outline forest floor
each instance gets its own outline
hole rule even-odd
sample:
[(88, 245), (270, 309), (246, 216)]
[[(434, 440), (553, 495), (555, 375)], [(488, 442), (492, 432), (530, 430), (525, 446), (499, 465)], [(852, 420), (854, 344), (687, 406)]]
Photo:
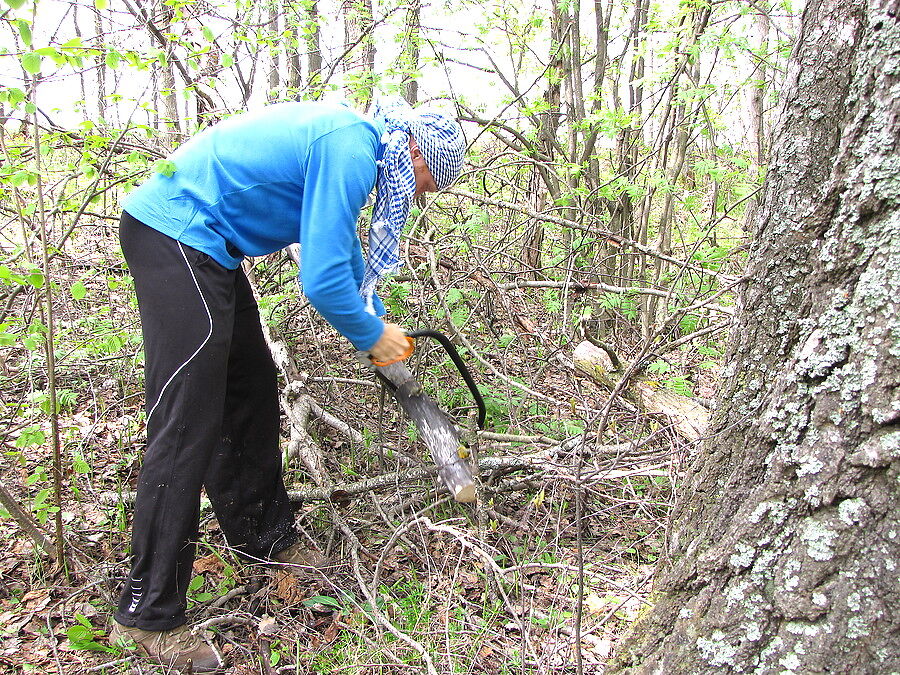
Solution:
[[(202, 511), (200, 541), (189, 593), (189, 620), (213, 630), (231, 674), (331, 673), (575, 673), (578, 658), (584, 673), (599, 673), (623, 632), (647, 604), (654, 564), (663, 551), (673, 481), (690, 446), (662, 421), (640, 413), (625, 401), (614, 406), (601, 438), (593, 433), (608, 394), (566, 365), (572, 345), (554, 351), (539, 339), (521, 339), (521, 349), (483, 350), (480, 357), (502, 367), (502, 378), (477, 366), (476, 377), (489, 397), (489, 433), (479, 438), (478, 457), (539, 455), (540, 461), (514, 471), (482, 473), (483, 488), (477, 505), (457, 504), (432, 481), (387, 481), (388, 487), (339, 499), (296, 503), (297, 517), (308, 543), (328, 556), (329, 566), (297, 576), (241, 559), (229, 548), (208, 505)], [(127, 570), (131, 492), (140, 466), (143, 437), (139, 327), (129, 284), (118, 262), (109, 257), (105, 274), (91, 276), (85, 296), (73, 292), (59, 307), (61, 422), (65, 477), (62, 517), (69, 564), (65, 572), (38, 552), (12, 519), (0, 519), (0, 673), (162, 673), (109, 641), (110, 615)], [(362, 445), (315, 419), (309, 428), (334, 487), (423, 464), (423, 448), (388, 396), (381, 412), (378, 388), (341, 341), (308, 308), (298, 307), (295, 289), (278, 291), (278, 270), (263, 279), (263, 318), (277, 325), (303, 369), (304, 392), (364, 436)], [(46, 415), (27, 413), (22, 409), (5, 436), (2, 460), (4, 483), (52, 532), (50, 427)], [(5, 409), (40, 405), (41, 379), (36, 351), (11, 350), (3, 364)], [(446, 409), (464, 416), (465, 389), (440, 356), (430, 352), (414, 365), (426, 388)], [(296, 459), (286, 465), (285, 480), (289, 490), (312, 484), (309, 472)], [(524, 304), (512, 311), (539, 336), (549, 320)], [(402, 297), (423, 322), (429, 298)], [(700, 391), (709, 396), (715, 384), (710, 374)], [(72, 280), (78, 278), (78, 261), (71, 261)]]

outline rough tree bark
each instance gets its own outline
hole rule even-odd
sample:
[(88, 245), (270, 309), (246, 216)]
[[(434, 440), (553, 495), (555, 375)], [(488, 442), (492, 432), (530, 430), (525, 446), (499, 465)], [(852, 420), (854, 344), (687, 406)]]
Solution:
[(407, 11), (405, 30), (402, 37), (403, 45), (401, 56), (401, 63), (409, 71), (403, 74), (404, 80), (404, 98), (410, 105), (415, 106), (418, 102), (418, 78), (421, 36), (421, 5), (419, 0), (412, 0)]
[(774, 138), (772, 167), (756, 219), (749, 282), (742, 295), (718, 409), (709, 432), (681, 485), (664, 562), (658, 572), (656, 604), (623, 643), (608, 672), (651, 673), (891, 673), (900, 670), (900, 225), (900, 123), (900, 4), (895, 0), (813, 0), (808, 4), (789, 73), (781, 132)]

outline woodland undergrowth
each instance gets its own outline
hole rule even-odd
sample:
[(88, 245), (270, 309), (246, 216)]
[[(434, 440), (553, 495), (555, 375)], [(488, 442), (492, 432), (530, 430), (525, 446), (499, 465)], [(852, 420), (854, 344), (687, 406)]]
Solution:
[[(455, 504), (433, 479), (403, 480), (404, 469), (431, 466), (413, 427), (340, 337), (305, 303), (287, 254), (252, 261), (263, 321), (288, 346), (300, 372), (294, 385), (357, 433), (347, 435), (313, 416), (308, 427), (333, 488), (351, 487), (373, 476), (387, 476), (378, 489), (296, 502), (297, 518), (308, 544), (327, 555), (329, 566), (297, 577), (241, 558), (229, 548), (208, 505), (203, 510), (198, 555), (189, 592), (189, 618), (218, 632), (233, 673), (406, 672), (411, 668), (443, 673), (572, 672), (577, 659), (585, 672), (599, 672), (620, 634), (648, 602), (650, 573), (663, 548), (673, 483), (691, 447), (664, 418), (647, 414), (621, 396), (608, 407), (609, 393), (572, 367), (571, 348), (586, 336), (613, 348), (627, 362), (645, 346), (633, 296), (600, 292), (583, 271), (595, 253), (593, 239), (561, 229), (548, 232), (548, 264), (525, 275), (512, 251), (521, 236), (522, 219), (447, 194), (418, 205), (405, 242), (406, 269), (380, 290), (391, 318), (409, 327), (441, 329), (459, 345), (488, 404), (486, 430), (471, 429), (471, 401), (460, 377), (440, 351), (421, 342), (410, 366), (429, 394), (469, 432), (472, 461), (529, 456), (528, 465), (482, 470), (478, 504)], [(0, 521), (0, 664), (17, 672), (152, 672), (107, 640), (111, 611), (127, 568), (130, 503), (144, 444), (141, 340), (133, 288), (117, 247), (115, 216), (94, 216), (56, 258), (55, 298), (58, 413), (65, 460), (62, 516), (67, 564), (62, 567), (37, 550), (12, 519)], [(40, 343), (45, 321), (36, 283), (7, 298), (7, 317), (19, 317), (2, 362), (4, 484), (50, 536), (56, 509), (51, 498), (47, 381)], [(714, 395), (722, 333), (643, 360), (663, 388), (708, 399)], [(287, 457), (284, 476), (289, 490), (307, 489), (313, 482), (303, 463)], [(516, 288), (521, 280), (548, 283)]]

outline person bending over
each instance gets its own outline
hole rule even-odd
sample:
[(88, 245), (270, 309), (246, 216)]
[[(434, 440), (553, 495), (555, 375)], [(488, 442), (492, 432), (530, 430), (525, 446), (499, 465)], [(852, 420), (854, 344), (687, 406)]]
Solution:
[[(147, 444), (138, 482), (131, 541), (132, 564), (114, 616), (113, 636), (134, 640), (147, 659), (178, 668), (191, 662), (194, 672), (209, 672), (221, 666), (216, 652), (186, 626), (185, 608), (198, 532), (200, 493), (204, 486), (228, 543), (249, 558), (299, 564), (306, 562), (283, 481), (279, 440), (280, 411), (275, 366), (263, 337), (258, 309), (240, 262), (247, 256), (263, 256), (295, 243), (300, 243), (300, 276), (305, 294), (318, 312), (357, 348), (384, 362), (403, 356), (407, 345), (402, 327), (382, 321), (383, 307), (374, 290), (379, 279), (399, 266), (398, 243), (413, 196), (448, 187), (461, 173), (465, 143), (458, 122), (443, 115), (394, 104), (367, 117), (340, 104), (292, 102), (276, 104), (232, 117), (198, 134), (170, 156), (175, 172), (155, 175), (126, 198), (120, 225), (120, 242), (135, 284), (144, 338)], [(377, 189), (365, 260), (356, 231), (357, 218), (373, 188)]]

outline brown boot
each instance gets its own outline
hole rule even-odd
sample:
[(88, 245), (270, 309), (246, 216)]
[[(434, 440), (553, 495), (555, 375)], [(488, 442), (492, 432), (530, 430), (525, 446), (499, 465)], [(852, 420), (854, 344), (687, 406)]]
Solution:
[(305, 546), (300, 541), (277, 553), (272, 556), (273, 560), (279, 563), (283, 563), (285, 571), (290, 571), (295, 572), (288, 566), (307, 568), (321, 569), (327, 566), (327, 558), (320, 552)]
[(185, 669), (190, 665), (195, 673), (215, 672), (223, 665), (215, 650), (191, 632), (191, 627), (186, 624), (167, 631), (147, 631), (134, 627), (127, 627), (114, 621), (111, 632), (111, 642), (126, 645), (133, 641), (137, 644), (139, 652), (152, 662), (173, 668)]

